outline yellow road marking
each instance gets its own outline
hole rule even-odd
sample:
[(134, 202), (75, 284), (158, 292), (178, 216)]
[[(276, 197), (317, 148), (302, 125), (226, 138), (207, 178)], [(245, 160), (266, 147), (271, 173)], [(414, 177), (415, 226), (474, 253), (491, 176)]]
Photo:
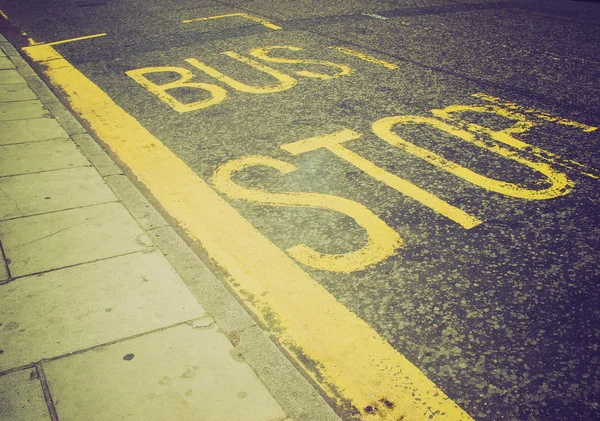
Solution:
[(99, 33), (101, 34), (97, 34), (68, 39), (56, 41), (46, 43), (42, 43), (34, 42), (33, 39), (29, 38), (29, 40), (30, 46), (41, 45), (50, 45), (50, 46), (63, 44), (77, 41), (96, 38), (105, 36), (108, 34), (104, 33)]
[(446, 421), (473, 421), (470, 417), (429, 380), (424, 374), (393, 348), (367, 324), (347, 309), (306, 273), (286, 254), (262, 235), (176, 156), (97, 86), (74, 67), (49, 45), (29, 46), (22, 49), (35, 61), (41, 61), (51, 82), (63, 90), (75, 111), (90, 123), (91, 127), (149, 190), (171, 216), (204, 247), (211, 259), (230, 274), (233, 287), (240, 296), (245, 296), (248, 304), (277, 335), (280, 342), (330, 395), (341, 404), (348, 402), (360, 410), (363, 420), (416, 421), (441, 420)]
[(375, 58), (359, 52), (355, 51), (342, 47), (337, 46), (333, 46), (329, 47), (336, 50), (342, 53), (347, 55), (356, 57), (371, 63), (379, 65), (389, 69), (397, 69), (398, 67), (397, 65)]
[(597, 127), (591, 126), (571, 120), (560, 117), (538, 110), (524, 107), (515, 103), (503, 100), (499, 98), (482, 93), (476, 93), (471, 96), (497, 104), (503, 107), (521, 112), (527, 114), (531, 114), (540, 119), (551, 122), (580, 129), (585, 132), (591, 132), (597, 130)]
[(215, 16), (198, 18), (183, 20), (183, 23), (189, 23), (197, 21), (204, 21), (224, 18), (235, 17), (241, 17), (253, 21), (271, 29), (276, 30), (281, 30), (282, 28), (270, 22), (258, 17), (244, 13), (235, 13), (229, 14)]
[(295, 155), (307, 152), (321, 148), (325, 148), (358, 168), (370, 176), (396, 190), (410, 197), (437, 212), (456, 222), (467, 229), (480, 225), (482, 221), (451, 205), (438, 197), (391, 173), (377, 166), (370, 161), (346, 148), (341, 144), (347, 141), (360, 138), (360, 134), (348, 129), (334, 133), (302, 140), (282, 145), (281, 148)]
[(10, 20), (9, 19), (5, 12), (1, 10), (0, 11), (0, 16), (6, 20)]

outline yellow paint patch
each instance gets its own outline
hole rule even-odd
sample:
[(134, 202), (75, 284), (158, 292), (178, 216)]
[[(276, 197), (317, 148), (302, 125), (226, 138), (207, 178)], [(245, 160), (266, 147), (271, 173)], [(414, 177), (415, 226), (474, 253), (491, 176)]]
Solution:
[[(482, 135), (487, 135), (496, 140), (527, 154), (543, 160), (553, 165), (556, 165), (573, 170), (595, 179), (600, 179), (600, 171), (577, 161), (563, 158), (556, 154), (529, 144), (513, 137), (513, 135), (523, 135), (539, 124), (529, 120), (524, 113), (518, 111), (518, 106), (511, 108), (505, 108), (501, 106), (479, 105), (453, 105), (440, 109), (430, 110), (435, 116), (444, 120), (450, 121), (461, 126), (474, 133)], [(460, 115), (466, 112), (485, 113), (494, 114), (515, 121), (514, 125), (502, 130), (495, 131), (477, 124), (471, 123), (460, 118)]]
[[(493, 144), (484, 141), (482, 137), (448, 124), (435, 118), (416, 116), (396, 116), (380, 119), (372, 125), (372, 129), (375, 134), (392, 145), (399, 147), (428, 162), (485, 189), (508, 196), (530, 200), (540, 200), (554, 198), (568, 194), (574, 185), (565, 174), (557, 171), (547, 164), (530, 160), (497, 143)], [(546, 176), (551, 185), (547, 188), (538, 190), (525, 188), (512, 183), (505, 182), (489, 178), (452, 162), (437, 154), (405, 140), (393, 131), (394, 126), (416, 124), (428, 125), (477, 146), (524, 165)]]
[(249, 54), (264, 61), (277, 63), (300, 64), (311, 64), (332, 67), (339, 70), (338, 72), (332, 75), (307, 71), (297, 71), (296, 74), (307, 77), (316, 79), (327, 80), (351, 74), (352, 71), (350, 67), (340, 64), (327, 61), (304, 59), (293, 59), (278, 57), (273, 57), (268, 54), (273, 50), (281, 49), (291, 51), (301, 51), (301, 48), (292, 46), (270, 46), (251, 50)]
[(585, 132), (591, 132), (597, 130), (597, 127), (586, 125), (588, 124), (581, 123), (550, 114), (542, 111), (530, 108), (524, 107), (515, 103), (503, 100), (499, 98), (482, 93), (476, 93), (471, 96), (497, 104), (503, 107), (521, 112), (527, 114), (531, 114), (540, 119), (551, 122), (580, 129)]
[(321, 148), (325, 148), (358, 168), (370, 176), (396, 190), (418, 201), (424, 205), (454, 221), (468, 230), (482, 223), (482, 221), (451, 205), (434, 195), (421, 189), (413, 184), (375, 165), (366, 159), (344, 147), (343, 143), (360, 137), (360, 134), (348, 129), (327, 135), (316, 137), (282, 145), (281, 148), (295, 155), (300, 154)]
[(366, 231), (368, 239), (366, 245), (358, 250), (341, 254), (329, 254), (318, 252), (303, 244), (293, 246), (286, 251), (298, 261), (308, 266), (322, 270), (347, 273), (364, 269), (391, 257), (402, 244), (399, 234), (363, 205), (345, 198), (326, 194), (299, 192), (273, 193), (241, 186), (232, 181), (232, 176), (237, 172), (253, 166), (264, 166), (276, 169), (285, 175), (298, 169), (295, 166), (287, 162), (264, 156), (248, 156), (230, 161), (220, 166), (213, 175), (213, 184), (221, 192), (233, 199), (242, 199), (250, 202), (275, 206), (303, 207), (332, 210), (347, 215)]
[(470, 417), (403, 356), (394, 349), (369, 326), (332, 297), (326, 290), (303, 271), (281, 250), (263, 236), (165, 146), (49, 45), (26, 47), (22, 49), (35, 61), (42, 61), (51, 82), (63, 90), (75, 111), (89, 122), (90, 126), (149, 190), (165, 209), (193, 238), (197, 239), (214, 261), (228, 272), (238, 293), (244, 290), (256, 298), (247, 304), (268, 324), (270, 312), (276, 315), (281, 330), (278, 339), (302, 365), (306, 358), (317, 362), (318, 374), (305, 366), (317, 382), (340, 403), (348, 401), (360, 410), (364, 420), (415, 421), (429, 421), (435, 412), (435, 420), (452, 421), (473, 421)]
[(0, 16), (6, 20), (8, 21), (9, 19), (7, 15), (4, 11), (0, 10)]
[(282, 28), (268, 21), (258, 17), (244, 13), (232, 13), (234, 14), (229, 14), (207, 17), (197, 18), (185, 20), (184, 19), (183, 23), (189, 23), (199, 21), (203, 21), (219, 19), (223, 18), (236, 17), (241, 17), (253, 21), (271, 29), (276, 30), (281, 30)]
[(264, 94), (280, 92), (291, 88), (296, 85), (297, 81), (293, 78), (274, 69), (246, 57), (240, 55), (232, 51), (220, 53), (244, 63), (275, 78), (279, 83), (275, 85), (263, 87), (257, 87), (248, 85), (235, 80), (225, 75), (213, 68), (194, 58), (184, 60), (191, 65), (201, 70), (210, 76), (235, 89), (242, 92), (258, 94)]
[(355, 51), (342, 47), (337, 46), (333, 46), (329, 47), (340, 52), (344, 54), (358, 58), (371, 63), (379, 65), (392, 70), (399, 68), (397, 65), (367, 55), (359, 52)]

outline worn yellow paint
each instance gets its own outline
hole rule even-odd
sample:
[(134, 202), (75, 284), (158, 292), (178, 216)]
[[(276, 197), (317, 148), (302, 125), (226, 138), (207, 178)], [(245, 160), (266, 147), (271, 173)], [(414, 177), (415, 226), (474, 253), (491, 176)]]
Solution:
[(298, 261), (308, 266), (321, 270), (347, 273), (364, 269), (372, 265), (380, 262), (395, 254), (397, 249), (403, 245), (399, 234), (363, 205), (348, 199), (327, 194), (299, 192), (274, 193), (241, 186), (235, 183), (231, 178), (235, 173), (250, 167), (263, 166), (274, 168), (285, 175), (298, 169), (295, 166), (287, 162), (264, 156), (247, 156), (242, 158), (230, 161), (220, 166), (213, 175), (213, 185), (221, 192), (233, 199), (242, 199), (250, 202), (274, 206), (303, 207), (332, 210), (343, 214), (353, 219), (367, 233), (367, 244), (359, 250), (337, 254), (327, 254), (316, 251), (304, 244), (296, 245), (286, 250), (290, 255)]
[[(470, 131), (478, 134), (487, 135), (496, 140), (512, 147), (524, 153), (532, 155), (549, 163), (567, 168), (596, 179), (600, 179), (600, 171), (577, 161), (563, 158), (557, 154), (551, 152), (527, 143), (513, 137), (513, 135), (525, 134), (538, 124), (527, 119), (526, 115), (511, 109), (499, 106), (479, 105), (452, 105), (441, 109), (435, 109), (430, 111), (436, 116), (445, 120), (454, 122), (466, 128)], [(515, 121), (515, 124), (504, 129), (496, 131), (483, 126), (466, 121), (460, 118), (460, 115), (465, 112), (486, 113), (494, 114)]]
[(347, 55), (355, 57), (371, 63), (379, 65), (389, 69), (393, 70), (398, 68), (398, 66), (380, 59), (375, 58), (359, 52), (342, 47), (338, 46), (333, 46), (329, 47), (340, 52)]
[(6, 20), (8, 21), (9, 19), (7, 15), (4, 11), (0, 10), (0, 16)]
[(355, 166), (365, 173), (399, 192), (408, 196), (468, 229), (472, 228), (482, 223), (479, 219), (451, 205), (438, 197), (391, 173), (377, 166), (370, 161), (346, 148), (342, 144), (348, 141), (360, 138), (360, 134), (349, 129), (345, 129), (340, 131), (326, 135), (305, 139), (282, 145), (281, 148), (295, 155), (301, 154), (321, 148), (325, 148), (341, 158)]
[(334, 74), (333, 75), (308, 71), (296, 71), (295, 74), (311, 78), (315, 78), (323, 80), (327, 80), (351, 74), (352, 69), (348, 66), (328, 61), (305, 59), (294, 59), (278, 57), (273, 57), (267, 54), (273, 50), (280, 49), (291, 51), (301, 51), (301, 48), (292, 46), (269, 46), (251, 50), (249, 54), (255, 57), (268, 62), (294, 64), (308, 64), (326, 66), (339, 69), (339, 72)]
[[(473, 421), (470, 417), (430, 381), (425, 375), (394, 349), (368, 325), (336, 300), (281, 250), (263, 236), (163, 144), (50, 46), (42, 45), (22, 49), (35, 61), (41, 61), (51, 82), (62, 89), (74, 109), (131, 171), (190, 236), (199, 242), (214, 262), (229, 273), (233, 287), (241, 296), (243, 290), (255, 297), (247, 303), (267, 325), (275, 313), (278, 323), (278, 340), (338, 403), (349, 402), (360, 410), (364, 420), (411, 421), (429, 421), (432, 414), (437, 421)], [(363, 409), (370, 404), (376, 411), (375, 415), (366, 414)], [(391, 408), (379, 402), (383, 399), (395, 405)], [(308, 359), (317, 362), (316, 366), (306, 363)]]
[(201, 70), (210, 76), (235, 89), (242, 92), (258, 94), (265, 94), (278, 92), (287, 90), (295, 86), (297, 82), (294, 78), (246, 57), (240, 55), (232, 51), (228, 51), (220, 54), (222, 54), (244, 63), (277, 79), (279, 83), (275, 85), (263, 87), (257, 87), (248, 85), (235, 80), (225, 75), (213, 68), (194, 58), (187, 59), (184, 61)]
[[(396, 116), (381, 119), (374, 123), (372, 127), (374, 133), (392, 145), (399, 147), (426, 161), (487, 190), (513, 197), (531, 200), (540, 200), (558, 197), (569, 193), (574, 185), (564, 173), (556, 171), (549, 165), (545, 163), (532, 161), (509, 149), (497, 143), (486, 142), (482, 137), (448, 124), (436, 118), (417, 116)], [(393, 131), (394, 126), (406, 124), (422, 124), (430, 126), (506, 158), (527, 166), (536, 171), (546, 176), (551, 185), (545, 189), (529, 189), (518, 185), (489, 178), (466, 168), (424, 148), (419, 147), (405, 140)]]
[[(211, 84), (195, 82), (188, 82), (193, 78), (193, 74), (189, 70), (179, 67), (166, 66), (162, 67), (149, 67), (127, 71), (126, 74), (158, 97), (164, 102), (180, 113), (192, 111), (208, 107), (219, 103), (227, 98), (227, 91), (219, 86)], [(183, 103), (165, 91), (174, 89), (176, 88), (193, 88), (208, 92), (210, 97), (190, 103)], [(181, 77), (177, 80), (160, 85), (152, 82), (144, 76), (145, 74), (162, 73), (178, 73)]]
[(471, 96), (497, 104), (503, 107), (521, 112), (527, 114), (531, 114), (540, 119), (551, 122), (580, 129), (585, 132), (591, 132), (597, 130), (597, 127), (567, 119), (557, 116), (535, 109), (522, 106), (512, 102), (506, 101), (496, 97), (482, 93), (476, 93)]
[(271, 29), (276, 30), (281, 30), (282, 28), (268, 21), (258, 17), (244, 13), (234, 13), (232, 14), (227, 14), (215, 16), (198, 18), (183, 20), (183, 23), (189, 23), (199, 21), (203, 21), (219, 19), (223, 18), (236, 17), (241, 17), (253, 21)]

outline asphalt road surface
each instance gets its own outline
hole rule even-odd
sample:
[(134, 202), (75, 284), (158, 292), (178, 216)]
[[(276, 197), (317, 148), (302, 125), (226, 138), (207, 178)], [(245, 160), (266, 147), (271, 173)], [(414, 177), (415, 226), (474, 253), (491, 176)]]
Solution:
[[(19, 1), (0, 0), (15, 42), (22, 46), (96, 36), (52, 45), (56, 51), (199, 176), (262, 235), (281, 250), (338, 303), (369, 326), (475, 420), (600, 420), (600, 296), (598, 285), (600, 278), (600, 149), (600, 3), (567, 1), (405, 0), (389, 1), (243, 0), (233, 1), (81, 0)], [(345, 419), (371, 416), (405, 404), (384, 396), (378, 405), (358, 405), (326, 371), (328, 366), (299, 344), (287, 347), (331, 397)], [(206, 246), (210, 257), (242, 299), (284, 343), (286, 331), (277, 324), (279, 318), (300, 324), (308, 322), (267, 309)], [(182, 188), (176, 176), (163, 180), (174, 190)], [(422, 419), (444, 419), (444, 414), (433, 410)], [(69, 103), (68, 90), (55, 89)], [(337, 326), (331, 326), (329, 335), (336, 339)]]

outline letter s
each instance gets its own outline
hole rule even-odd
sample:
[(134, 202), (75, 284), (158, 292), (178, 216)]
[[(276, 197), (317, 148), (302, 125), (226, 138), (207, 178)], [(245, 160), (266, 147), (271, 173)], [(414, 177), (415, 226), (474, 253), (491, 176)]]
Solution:
[(212, 180), (215, 187), (221, 192), (233, 199), (240, 199), (255, 203), (276, 206), (303, 207), (334, 210), (350, 217), (360, 226), (365, 229), (368, 237), (367, 243), (362, 249), (342, 254), (327, 254), (316, 251), (303, 244), (291, 247), (287, 251), (293, 258), (308, 266), (322, 270), (337, 272), (350, 272), (357, 271), (384, 260), (395, 254), (396, 250), (402, 246), (402, 241), (398, 233), (364, 206), (354, 201), (340, 197), (326, 194), (302, 192), (273, 193), (238, 185), (232, 179), (233, 174), (249, 167), (264, 166), (276, 169), (285, 174), (298, 170), (295, 166), (287, 162), (264, 156), (248, 156), (230, 161), (220, 166), (213, 175)]

